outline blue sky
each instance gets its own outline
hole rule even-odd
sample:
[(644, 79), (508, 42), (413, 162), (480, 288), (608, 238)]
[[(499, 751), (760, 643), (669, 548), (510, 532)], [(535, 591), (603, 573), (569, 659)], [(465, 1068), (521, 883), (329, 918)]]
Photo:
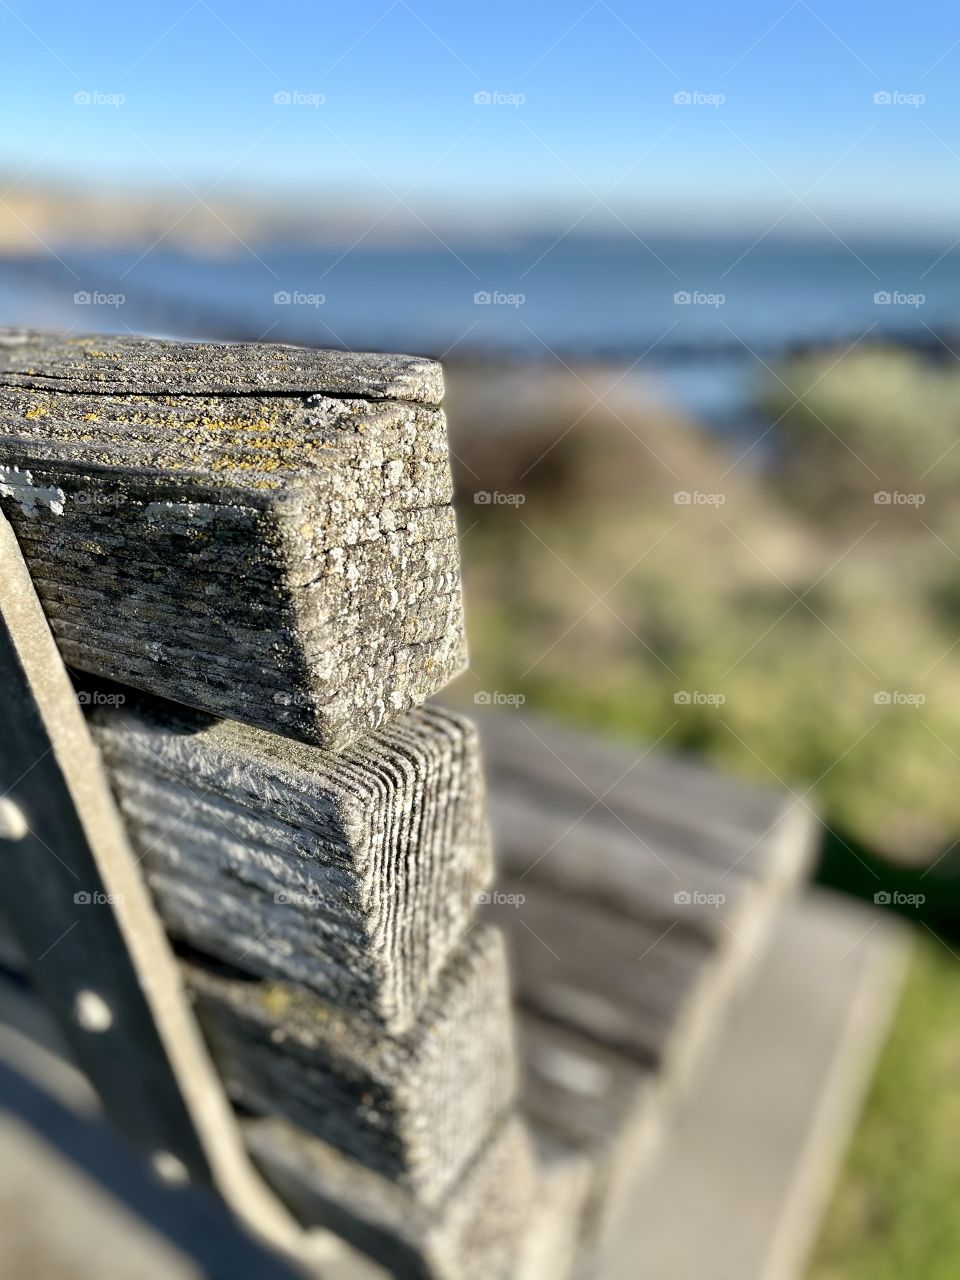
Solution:
[(637, 5), (623, 0), (461, 3), (449, 0), (354, 0), (349, 4), (219, 0), (83, 5), (55, 0), (2, 0), (0, 20), (3, 185), (64, 177), (98, 184), (141, 183), (223, 192), (242, 188), (279, 201), (306, 187), (335, 202), (347, 195), (388, 204), (400, 195), (416, 210), (519, 223), (545, 221), (616, 230), (618, 221), (706, 229), (764, 225), (783, 214), (782, 229), (816, 231), (826, 223), (847, 232), (955, 233), (960, 221), (960, 13), (955, 4), (762, 0)]

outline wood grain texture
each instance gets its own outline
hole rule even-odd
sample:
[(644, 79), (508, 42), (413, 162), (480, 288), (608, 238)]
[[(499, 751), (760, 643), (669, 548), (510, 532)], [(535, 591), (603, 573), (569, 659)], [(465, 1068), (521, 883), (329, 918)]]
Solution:
[(199, 951), (257, 976), (303, 985), (324, 999), (393, 1031), (410, 1027), (451, 951), (472, 919), (478, 895), (492, 874), (476, 733), (464, 717), (432, 707), (415, 710), (335, 754), (230, 722), (210, 722), (182, 708), (143, 699), (120, 708), (98, 708), (91, 718), (116, 794), (167, 930)]
[[(600, 740), (539, 716), (486, 713), (477, 716), (493, 804), (493, 818), (502, 857), (512, 872), (525, 876), (533, 874), (605, 901), (616, 909), (649, 911), (652, 902), (668, 907), (676, 892), (715, 889), (719, 878), (734, 886), (754, 878), (789, 883), (796, 877), (799, 863), (809, 860), (818, 825), (809, 805), (799, 801), (784, 788), (763, 786), (743, 781), (685, 757)], [(717, 917), (711, 907), (693, 902), (689, 914), (708, 926)]]
[(653, 1148), (671, 1096), (688, 1081), (741, 979), (754, 963), (786, 897), (809, 867), (817, 824), (811, 812), (782, 790), (751, 786), (682, 760), (599, 742), (536, 717), (481, 714), (480, 719), (493, 827), (501, 871), (482, 916), (503, 926), (510, 943), (517, 991), (524, 1111), (537, 1130), (591, 1160), (594, 1174), (581, 1219), (583, 1241), (591, 1256), (599, 1249), (636, 1167)]
[(517, 1034), (523, 1074), (522, 1108), (544, 1138), (599, 1160), (613, 1158), (610, 1154), (623, 1148), (631, 1159), (655, 1130), (661, 1094), (656, 1071), (604, 1045), (582, 1031), (544, 1017), (531, 1008), (521, 1007), (517, 1012)]
[(522, 1112), (542, 1145), (550, 1145), (584, 1162), (589, 1170), (588, 1184), (578, 1202), (576, 1229), (577, 1249), (593, 1251), (601, 1247), (637, 1169), (655, 1148), (665, 1120), (664, 1079), (653, 1069), (609, 1048), (586, 1032), (542, 1016), (523, 1006), (516, 1012), (522, 1075)]
[(246, 1125), (251, 1152), (277, 1190), (306, 1226), (327, 1226), (353, 1246), (381, 1262), (398, 1280), (517, 1280), (516, 1266), (537, 1190), (537, 1170), (534, 1152), (524, 1124), (508, 1117), (439, 1208), (424, 1210), (406, 1191), (281, 1120), (259, 1120)]
[(486, 910), (508, 931), (513, 946), (520, 999), (544, 1017), (567, 1025), (662, 1072), (682, 1072), (696, 1054), (697, 1028), (710, 1023), (710, 1011), (748, 966), (786, 893), (798, 884), (809, 865), (817, 825), (813, 813), (784, 790), (752, 786), (683, 760), (598, 742), (535, 717), (486, 714), (480, 720), (493, 826), (502, 874)]
[(546, 1017), (584, 1031), (596, 1042), (633, 1057), (640, 1065), (671, 1071), (685, 1056), (685, 1038), (700, 1009), (701, 996), (715, 965), (721, 964), (738, 944), (732, 934), (727, 945), (719, 945), (696, 929), (688, 928), (679, 912), (670, 919), (651, 917), (647, 921), (627, 917), (529, 879), (522, 882), (503, 882), (503, 891), (513, 895), (524, 893), (525, 901), (517, 909), (485, 909), (485, 914), (509, 931), (520, 1000)]
[(207, 347), (136, 339), (31, 340), (0, 343), (0, 505), (11, 521), (64, 658), (70, 665), (204, 710), (333, 748), (422, 702), (463, 668), (465, 653), (456, 533), (438, 372), (430, 361), (267, 347)]
[(261, 391), (404, 400), (436, 405), (443, 399), (443, 383), (440, 363), (423, 357), (313, 349), (280, 344), (252, 343), (225, 344), (163, 341), (131, 335), (73, 335), (18, 329), (0, 330), (0, 384), (53, 389), (158, 393), (217, 393), (240, 394)]
[(193, 964), (185, 970), (200, 1022), (232, 1098), (251, 1113), (280, 1116), (409, 1191), (419, 1205), (436, 1206), (516, 1100), (517, 1078), (509, 981), (502, 937), (497, 929), (475, 928), (454, 954), (416, 1022), (406, 1034), (389, 1036), (293, 987), (230, 976)]

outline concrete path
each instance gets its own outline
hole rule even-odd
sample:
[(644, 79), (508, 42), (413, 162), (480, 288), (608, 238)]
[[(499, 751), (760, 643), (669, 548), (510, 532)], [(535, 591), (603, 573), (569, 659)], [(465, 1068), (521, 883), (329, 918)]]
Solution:
[(896, 1003), (907, 954), (907, 932), (895, 919), (825, 891), (813, 889), (788, 908), (748, 984), (732, 1007), (719, 1040), (700, 1068), (697, 1083), (665, 1126), (663, 1143), (626, 1203), (623, 1221), (602, 1277), (609, 1280), (797, 1280), (804, 1267)]

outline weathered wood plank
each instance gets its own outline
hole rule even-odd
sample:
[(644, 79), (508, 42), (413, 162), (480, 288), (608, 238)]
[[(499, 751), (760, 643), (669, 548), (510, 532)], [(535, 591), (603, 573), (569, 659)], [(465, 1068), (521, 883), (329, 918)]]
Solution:
[(683, 889), (715, 889), (720, 877), (733, 885), (755, 878), (793, 880), (804, 849), (809, 859), (816, 823), (808, 807), (784, 789), (748, 783), (682, 757), (605, 742), (525, 712), (522, 716), (488, 712), (478, 716), (491, 795), (494, 824), (505, 861), (517, 875), (536, 874), (607, 900), (618, 909), (636, 901), (641, 911)]
[(591, 1255), (599, 1248), (636, 1166), (654, 1147), (669, 1096), (689, 1078), (739, 979), (754, 961), (783, 901), (809, 865), (817, 822), (788, 792), (749, 786), (684, 761), (603, 744), (536, 718), (487, 714), (480, 716), (495, 841), (503, 870), (483, 916), (501, 924), (510, 939), (519, 1001), (518, 1025), (523, 1073), (523, 1111), (538, 1129), (592, 1161), (593, 1177), (581, 1220), (583, 1241)]
[(82, 340), (0, 347), (0, 506), (12, 522), (63, 655), (71, 665), (210, 712), (334, 748), (426, 699), (461, 669), (465, 660), (458, 554), (443, 413), (432, 401), (440, 392), (439, 372), (427, 361), (266, 347), (210, 348), (141, 340)]
[(231, 722), (210, 722), (184, 708), (143, 700), (120, 708), (98, 707), (91, 718), (114, 788), (161, 915), (170, 932), (199, 951), (261, 977), (301, 984), (325, 999), (398, 1032), (411, 1024), (450, 952), (472, 919), (479, 892), (489, 883), (491, 865), (476, 733), (467, 719), (431, 706), (413, 711), (336, 754)]
[(631, 1160), (656, 1128), (661, 1093), (656, 1070), (606, 1046), (582, 1031), (544, 1017), (529, 1007), (520, 1007), (517, 1012), (517, 1036), (523, 1072), (522, 1108), (541, 1134), (601, 1161), (615, 1158), (611, 1153), (623, 1149)]
[(281, 1120), (257, 1120), (246, 1125), (250, 1150), (269, 1180), (306, 1226), (327, 1226), (354, 1247), (383, 1263), (399, 1280), (516, 1280), (516, 1265), (537, 1188), (536, 1161), (525, 1126), (515, 1118), (507, 1119), (438, 1209), (423, 1209), (406, 1191)]
[(443, 397), (442, 370), (437, 361), (415, 356), (313, 349), (279, 344), (253, 343), (226, 344), (163, 341), (131, 335), (65, 335), (20, 329), (0, 330), (0, 384), (56, 389), (180, 394), (209, 392), (239, 394), (262, 391), (408, 400), (437, 405)]
[(669, 1071), (684, 1057), (689, 1024), (697, 1018), (714, 969), (738, 944), (731, 934), (728, 946), (719, 947), (701, 932), (687, 927), (679, 911), (670, 918), (638, 920), (529, 880), (503, 883), (503, 893), (514, 896), (524, 892), (525, 900), (518, 908), (491, 908), (484, 911), (509, 931), (520, 999), (543, 1016), (581, 1030), (597, 1042), (635, 1058), (638, 1063)]
[(510, 988), (502, 937), (497, 929), (473, 929), (446, 967), (416, 1023), (403, 1035), (389, 1036), (293, 987), (229, 976), (195, 964), (186, 966), (187, 982), (215, 1060), (232, 1098), (250, 1112), (282, 1117), (409, 1191), (419, 1205), (436, 1206), (516, 1100), (517, 1078)]
[[(588, 1253), (600, 1250), (635, 1172), (654, 1147), (669, 1099), (688, 1081), (729, 1002), (734, 986), (754, 956), (744, 952), (732, 932), (714, 938), (677, 920), (638, 920), (532, 881), (525, 881), (526, 902), (496, 913), (509, 930), (519, 996), (518, 1024), (524, 1077), (523, 1110), (536, 1126), (590, 1159), (594, 1172), (581, 1219), (581, 1242)], [(765, 895), (759, 908), (769, 924), (781, 901), (777, 895)]]
[[(752, 786), (684, 761), (600, 743), (535, 718), (487, 714), (480, 718), (496, 849), (505, 874), (492, 898), (523, 899), (521, 906), (500, 909), (497, 916), (515, 940), (521, 994), (549, 1017), (559, 1016), (642, 1060), (670, 1063), (693, 1057), (681, 1011), (693, 1027), (706, 1018), (700, 1008), (735, 982), (759, 946), (778, 904), (809, 868), (818, 825), (810, 809), (784, 790)], [(554, 937), (557, 943), (538, 944), (541, 937)]]
[(657, 1142), (664, 1114), (662, 1082), (655, 1070), (602, 1044), (588, 1034), (544, 1017), (525, 1007), (518, 1010), (517, 1023), (522, 1072), (522, 1111), (542, 1145), (551, 1144), (584, 1162), (589, 1170), (588, 1183), (580, 1199), (575, 1232), (578, 1246), (595, 1247), (605, 1236), (617, 1213), (637, 1167)]

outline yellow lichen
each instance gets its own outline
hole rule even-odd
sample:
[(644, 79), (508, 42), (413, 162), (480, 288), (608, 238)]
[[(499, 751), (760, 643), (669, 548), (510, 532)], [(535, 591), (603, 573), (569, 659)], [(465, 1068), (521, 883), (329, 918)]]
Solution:
[(262, 991), (262, 1001), (264, 1009), (271, 1015), (280, 1016), (286, 1012), (291, 1002), (290, 992), (285, 988), (277, 984), (267, 984)]

